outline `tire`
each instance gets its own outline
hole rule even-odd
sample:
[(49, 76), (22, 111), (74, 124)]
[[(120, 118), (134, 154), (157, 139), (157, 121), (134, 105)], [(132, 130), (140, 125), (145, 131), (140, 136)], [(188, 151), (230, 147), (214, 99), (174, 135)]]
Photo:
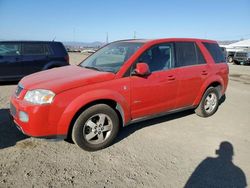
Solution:
[(114, 109), (109, 106), (105, 104), (97, 104), (87, 109), (81, 113), (74, 124), (72, 131), (72, 138), (75, 144), (84, 150), (90, 151), (94, 151), (102, 149), (108, 147), (113, 141), (116, 137), (118, 133), (119, 129), (119, 119), (117, 114)]
[(232, 56), (228, 56), (228, 61), (229, 63), (233, 63), (233, 61), (234, 61)]
[(233, 64), (238, 65), (240, 65), (240, 62), (239, 62), (235, 60), (234, 59)]
[(195, 110), (195, 112), (198, 116), (203, 117), (207, 117), (211, 116), (217, 111), (219, 104), (219, 88), (211, 87), (209, 87), (204, 94), (201, 100), (199, 105)]

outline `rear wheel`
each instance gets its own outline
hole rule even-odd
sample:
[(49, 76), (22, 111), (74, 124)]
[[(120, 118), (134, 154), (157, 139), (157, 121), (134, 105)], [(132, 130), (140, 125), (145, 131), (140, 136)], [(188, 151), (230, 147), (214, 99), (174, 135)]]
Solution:
[(78, 117), (73, 127), (72, 134), (72, 138), (75, 144), (76, 144), (81, 148), (88, 151), (93, 151), (102, 149), (110, 145), (116, 137), (119, 130), (119, 119), (116, 112), (109, 106), (105, 104), (98, 104), (87, 109)]
[(219, 88), (209, 87), (204, 94), (201, 101), (199, 105), (195, 110), (195, 113), (199, 116), (204, 117), (208, 117), (212, 115), (217, 111), (219, 104)]

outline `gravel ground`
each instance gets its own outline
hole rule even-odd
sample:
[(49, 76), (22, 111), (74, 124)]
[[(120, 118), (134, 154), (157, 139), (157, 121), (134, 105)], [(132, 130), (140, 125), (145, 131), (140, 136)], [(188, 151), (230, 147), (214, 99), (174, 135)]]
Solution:
[[(198, 117), (191, 111), (184, 112), (135, 124), (122, 129), (115, 143), (107, 149), (91, 153), (79, 149), (76, 145), (63, 141), (51, 141), (26, 137), (12, 125), (8, 116), (9, 96), (15, 91), (15, 85), (0, 85), (0, 187), (100, 187), (172, 187), (176, 188), (185, 186), (190, 187), (196, 183), (196, 187), (229, 187), (233, 184), (243, 188), (245, 184), (250, 178), (250, 152), (249, 148), (250, 142), (250, 67), (230, 65), (230, 81), (225, 101), (214, 116), (207, 118)], [(86, 57), (81, 54), (70, 54), (71, 63), (76, 64)], [(224, 140), (228, 142), (226, 150), (221, 150), (221, 155), (217, 158), (216, 151)], [(234, 159), (230, 162), (230, 151), (229, 143), (234, 147)]]

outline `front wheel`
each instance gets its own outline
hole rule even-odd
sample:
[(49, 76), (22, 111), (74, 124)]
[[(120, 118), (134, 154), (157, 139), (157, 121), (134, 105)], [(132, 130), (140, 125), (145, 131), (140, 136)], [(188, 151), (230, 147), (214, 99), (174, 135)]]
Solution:
[(195, 113), (199, 116), (204, 117), (208, 117), (212, 115), (217, 111), (219, 104), (219, 93), (218, 88), (210, 87), (209, 87), (204, 94), (200, 103), (199, 106), (195, 109)]
[(119, 119), (117, 113), (109, 106), (105, 104), (99, 104), (91, 107), (85, 110), (77, 119), (73, 127), (72, 134), (72, 138), (75, 144), (81, 148), (88, 151), (93, 151), (102, 149), (110, 145), (116, 137), (119, 130)]
[(228, 56), (228, 61), (229, 63), (233, 63), (233, 61), (234, 61), (232, 56)]

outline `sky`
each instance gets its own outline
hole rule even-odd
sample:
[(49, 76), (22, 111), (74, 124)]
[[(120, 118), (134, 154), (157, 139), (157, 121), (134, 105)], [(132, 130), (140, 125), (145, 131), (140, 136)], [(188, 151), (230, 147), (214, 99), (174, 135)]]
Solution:
[(231, 40), (246, 39), (250, 38), (250, 0), (124, 0), (122, 1), (116, 0), (37, 0), (0, 0), (0, 40), (53, 40), (54, 38), (59, 41), (93, 42), (98, 41), (105, 42), (107, 33), (110, 41), (132, 38), (136, 32), (136, 38), (148, 38), (146, 39), (177, 37), (200, 38), (204, 38), (216, 40)]

